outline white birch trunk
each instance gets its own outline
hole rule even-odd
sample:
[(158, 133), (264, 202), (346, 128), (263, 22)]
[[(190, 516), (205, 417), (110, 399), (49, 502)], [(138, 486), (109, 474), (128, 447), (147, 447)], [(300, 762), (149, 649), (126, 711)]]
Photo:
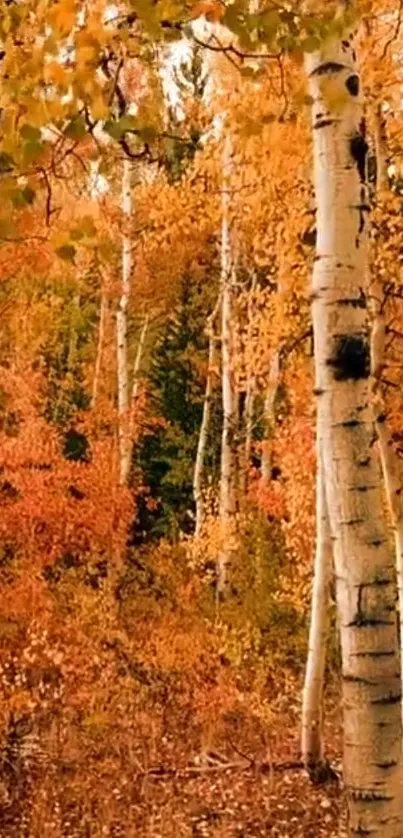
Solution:
[(249, 482), (249, 476), (250, 460), (252, 448), (253, 422), (254, 418), (255, 394), (255, 379), (252, 374), (248, 377), (245, 404), (244, 422), (245, 420), (245, 436), (244, 457), (244, 461), (242, 469), (241, 482), (241, 490), (243, 495), (245, 495), (247, 491)]
[(73, 306), (72, 319), (70, 325), (69, 346), (68, 350), (67, 365), (68, 372), (72, 374), (74, 373), (74, 367), (76, 362), (77, 354), (78, 336), (75, 319), (80, 309), (81, 298), (79, 292), (74, 294), (73, 301)]
[(193, 483), (193, 492), (196, 509), (196, 514), (195, 533), (196, 537), (200, 536), (203, 527), (205, 516), (203, 489), (203, 479), (204, 461), (210, 422), (211, 406), (213, 383), (212, 373), (214, 364), (215, 350), (215, 338), (211, 332), (209, 339), (209, 348), (208, 365), (202, 419), (198, 441)]
[(376, 157), (376, 181), (377, 191), (381, 191), (388, 188), (388, 175), (387, 144), (385, 123), (382, 111), (381, 104), (378, 104), (375, 111), (373, 120), (374, 128), (375, 149)]
[[(372, 304), (374, 316), (371, 337), (371, 364), (374, 412), (382, 469), (390, 517), (394, 534), (399, 605), (399, 613), (403, 615), (403, 489), (400, 473), (400, 466), (387, 425), (387, 414), (381, 393), (380, 380), (385, 362), (386, 320), (382, 305), (383, 289), (380, 283), (376, 282), (371, 285)], [(380, 106), (378, 106), (374, 120), (377, 172), (377, 189), (378, 193), (388, 188), (386, 133)], [(403, 679), (403, 642), (402, 617), (400, 616), (401, 669)]]
[[(255, 400), (255, 389), (256, 381), (251, 362), (249, 361), (247, 366), (248, 370), (247, 375), (245, 404), (244, 411), (245, 441), (243, 456), (243, 463), (241, 464), (240, 485), (241, 495), (245, 497), (248, 487), (248, 483), (251, 451), (252, 447), (253, 424)], [(254, 274), (252, 280), (248, 302), (247, 345), (247, 350), (251, 343), (252, 337), (253, 318), (254, 294), (256, 286), (256, 274)]]
[(127, 327), (128, 307), (130, 288), (130, 279), (132, 263), (131, 252), (131, 242), (128, 227), (132, 209), (131, 186), (131, 162), (125, 157), (123, 163), (121, 202), (123, 216), (121, 293), (116, 316), (117, 362), (118, 398), (119, 433), (119, 458), (120, 466), (119, 473), (121, 485), (125, 485), (128, 480), (130, 470), (131, 452), (129, 424), (129, 391), (127, 345)]
[(217, 304), (209, 319), (208, 329), (209, 339), (209, 350), (205, 392), (203, 406), (202, 420), (199, 435), (193, 481), (193, 493), (196, 510), (195, 531), (195, 536), (199, 537), (202, 531), (205, 518), (205, 513), (203, 489), (203, 476), (205, 455), (210, 424), (212, 396), (213, 392), (213, 374), (215, 358), (215, 350), (216, 338), (214, 332), (214, 321), (218, 311), (220, 303), (220, 296)]
[(274, 406), (279, 384), (280, 374), (280, 354), (278, 350), (275, 350), (271, 358), (269, 371), (269, 375), (264, 404), (264, 414), (266, 434), (266, 439), (262, 449), (261, 466), (261, 476), (263, 484), (266, 485), (270, 482), (272, 461), (269, 445), (269, 440), (273, 430), (274, 424)]
[(102, 356), (104, 340), (106, 305), (105, 296), (103, 292), (101, 296), (97, 347), (93, 380), (91, 404), (92, 409), (95, 408), (98, 396), (102, 361)]
[(131, 400), (130, 411), (129, 430), (128, 434), (129, 438), (128, 443), (130, 451), (128, 467), (130, 471), (131, 460), (133, 449), (133, 442), (136, 414), (136, 405), (138, 396), (139, 384), (139, 377), (149, 323), (149, 316), (145, 315), (140, 335), (133, 366)]
[(325, 764), (323, 740), (323, 695), (327, 640), (329, 632), (330, 608), (330, 591), (333, 567), (332, 543), (330, 534), (324, 478), (323, 461), (320, 450), (318, 450), (317, 459), (316, 516), (316, 542), (313, 583), (311, 603), (311, 615), (308, 653), (303, 694), (301, 749), (304, 764), (313, 780), (322, 771)]
[[(403, 615), (403, 511), (402, 496), (403, 488), (398, 459), (393, 447), (393, 443), (386, 425), (384, 415), (378, 416), (376, 426), (387, 499), (394, 533), (399, 605), (399, 614)], [(400, 616), (401, 667), (403, 671), (403, 639), (402, 620)]]
[(221, 524), (221, 547), (218, 559), (217, 576), (217, 594), (219, 599), (225, 599), (229, 589), (229, 567), (231, 559), (231, 542), (233, 535), (236, 507), (236, 447), (235, 440), (237, 424), (237, 402), (234, 384), (233, 361), (233, 339), (232, 328), (233, 308), (232, 304), (234, 277), (234, 263), (231, 240), (230, 207), (231, 161), (231, 141), (227, 133), (224, 148), (222, 202), (221, 276), (221, 338), (222, 360), (222, 391), (223, 419), (221, 459), (220, 500), (219, 512)]
[(132, 387), (131, 399), (133, 408), (138, 396), (139, 377), (144, 351), (145, 342), (149, 325), (149, 316), (145, 315), (140, 335), (133, 366)]
[(349, 811), (349, 836), (369, 835), (373, 838), (403, 838), (403, 803), (401, 685), (395, 605), (396, 583), (382, 513), (382, 496), (379, 467), (374, 448), (370, 376), (368, 306), (363, 290), (365, 285), (367, 224), (366, 155), (365, 131), (352, 35), (326, 41), (320, 52), (307, 56), (306, 63), (313, 103), (314, 170), (317, 207), (317, 252), (313, 276), (313, 313), (319, 425), (318, 440), (323, 456), (329, 518), (334, 544), (337, 607), (341, 634), (344, 726), (344, 773)]

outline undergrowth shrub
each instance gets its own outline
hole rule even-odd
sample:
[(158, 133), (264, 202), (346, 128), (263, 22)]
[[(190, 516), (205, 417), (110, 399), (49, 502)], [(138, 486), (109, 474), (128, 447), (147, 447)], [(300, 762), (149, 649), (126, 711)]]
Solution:
[(95, 836), (121, 829), (123, 808), (127, 814), (127, 829), (136, 830), (138, 785), (149, 774), (182, 766), (215, 750), (229, 755), (241, 746), (264, 756), (267, 736), (277, 713), (301, 675), (306, 648), (306, 618), (309, 596), (309, 562), (295, 562), (282, 522), (250, 503), (239, 513), (234, 541), (233, 594), (217, 611), (215, 591), (215, 563), (220, 544), (220, 525), (213, 502), (201, 538), (185, 537), (174, 544), (165, 542), (128, 547), (127, 535), (133, 518), (133, 504), (126, 491), (115, 487), (113, 435), (81, 419), (80, 429), (89, 443), (84, 461), (66, 458), (58, 430), (50, 429), (38, 412), (32, 390), (5, 375), (1, 437), (3, 456), (0, 493), (0, 576), (2, 584), (0, 612), (0, 835), (50, 838)]

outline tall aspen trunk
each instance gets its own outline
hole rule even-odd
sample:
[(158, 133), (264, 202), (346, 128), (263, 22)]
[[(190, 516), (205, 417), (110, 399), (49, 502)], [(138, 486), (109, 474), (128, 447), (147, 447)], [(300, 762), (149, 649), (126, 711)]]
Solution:
[(144, 352), (144, 348), (149, 325), (149, 316), (145, 315), (142, 326), (133, 366), (132, 387), (131, 399), (133, 408), (138, 396), (139, 380), (139, 376)]
[[(248, 362), (247, 367), (247, 373), (246, 392), (244, 412), (245, 441), (243, 455), (243, 460), (239, 477), (241, 495), (245, 497), (248, 487), (248, 483), (253, 431), (253, 424), (255, 400), (255, 389), (256, 381), (252, 363)], [(254, 298), (253, 296), (256, 286), (256, 274), (254, 274), (252, 280), (248, 302), (247, 347), (251, 345), (252, 335)]]
[[(387, 428), (385, 414), (382, 413), (382, 407), (375, 402), (375, 409), (377, 416), (376, 427), (387, 500), (394, 534), (399, 605), (399, 613), (403, 616), (403, 509), (402, 496), (403, 488), (398, 459), (393, 447), (393, 442)], [(400, 617), (401, 670), (403, 674), (403, 633), (402, 618)]]
[(318, 398), (318, 444), (322, 453), (330, 527), (334, 541), (337, 608), (341, 634), (343, 692), (344, 754), (344, 773), (349, 811), (349, 836), (369, 835), (373, 838), (403, 838), (403, 796), (401, 698), (400, 666), (395, 603), (396, 581), (383, 519), (380, 471), (373, 444), (374, 429), (371, 399), (368, 303), (363, 290), (366, 280), (367, 199), (365, 126), (360, 97), (360, 82), (355, 62), (354, 37), (348, 33), (342, 38), (327, 39), (321, 50), (305, 58), (313, 105), (314, 174), (317, 209), (317, 252), (313, 275), (313, 314), (315, 349), (316, 391)]
[(231, 238), (230, 209), (231, 165), (231, 141), (227, 133), (224, 146), (222, 202), (221, 261), (221, 337), (222, 359), (222, 388), (223, 422), (221, 452), (220, 500), (219, 511), (221, 526), (221, 544), (217, 569), (217, 594), (219, 599), (225, 599), (229, 590), (229, 569), (231, 558), (231, 542), (233, 537), (236, 508), (236, 450), (237, 402), (234, 383), (233, 360), (233, 307), (234, 263)]
[(133, 440), (135, 427), (136, 413), (136, 405), (138, 397), (139, 385), (139, 376), (144, 352), (144, 348), (149, 324), (149, 316), (145, 315), (142, 326), (133, 366), (131, 400), (130, 409), (129, 430), (128, 434), (129, 438), (128, 443), (130, 451), (128, 468), (130, 469), (131, 460), (133, 449)]
[(377, 104), (373, 120), (376, 161), (376, 176), (377, 192), (388, 188), (388, 164), (387, 143), (385, 121), (382, 112), (381, 104)]
[(105, 326), (106, 306), (105, 294), (102, 291), (101, 295), (100, 310), (98, 330), (98, 338), (92, 389), (91, 408), (95, 408), (98, 396), (102, 361), (102, 356), (104, 341)]
[(202, 418), (198, 441), (193, 481), (193, 494), (196, 510), (195, 533), (196, 537), (200, 536), (203, 527), (205, 516), (205, 512), (203, 490), (203, 481), (204, 463), (210, 424), (212, 396), (213, 392), (213, 375), (215, 359), (216, 338), (214, 332), (214, 321), (218, 311), (220, 303), (220, 296), (216, 306), (210, 317), (208, 326), (209, 344), (208, 362)]
[(246, 494), (249, 482), (249, 476), (250, 460), (252, 448), (253, 422), (254, 418), (255, 394), (255, 378), (251, 373), (248, 378), (246, 395), (244, 416), (245, 428), (245, 440), (244, 453), (241, 478), (241, 489), (242, 495)]
[[(385, 361), (386, 321), (383, 306), (383, 289), (380, 282), (374, 281), (371, 285), (371, 298), (374, 317), (371, 336), (371, 366), (373, 393), (373, 405), (377, 435), (388, 506), (394, 534), (400, 615), (403, 615), (403, 489), (400, 473), (400, 466), (387, 425), (387, 413), (381, 394), (381, 377)], [(377, 175), (377, 194), (388, 188), (386, 131), (380, 105), (378, 106), (374, 118), (374, 126), (376, 153)], [(401, 625), (400, 634), (402, 679), (403, 677), (403, 641), (402, 618), (400, 617)]]
[(121, 202), (123, 217), (122, 262), (121, 292), (116, 317), (117, 363), (119, 433), (119, 458), (120, 466), (119, 471), (120, 483), (123, 485), (127, 483), (130, 471), (131, 451), (129, 425), (129, 390), (127, 348), (127, 327), (128, 307), (130, 288), (130, 277), (132, 264), (131, 251), (131, 242), (128, 227), (132, 209), (131, 188), (131, 162), (125, 157), (123, 163)]
[(272, 434), (275, 421), (274, 410), (275, 401), (278, 390), (280, 375), (280, 354), (278, 350), (275, 350), (270, 360), (269, 375), (264, 404), (264, 413), (265, 431), (266, 439), (263, 445), (261, 461), (261, 476), (263, 484), (266, 485), (270, 482), (271, 476), (271, 468), (272, 464), (270, 451), (269, 440)]
[(73, 301), (73, 314), (72, 321), (70, 324), (69, 344), (67, 362), (67, 368), (69, 373), (73, 374), (77, 356), (78, 336), (75, 319), (80, 309), (81, 299), (79, 292), (74, 294)]
[(308, 653), (303, 695), (301, 749), (303, 762), (312, 779), (320, 779), (326, 769), (323, 741), (323, 695), (327, 640), (329, 632), (330, 610), (330, 591), (333, 567), (332, 541), (330, 532), (324, 478), (323, 459), (318, 446), (317, 459), (316, 515), (316, 545), (315, 554)]

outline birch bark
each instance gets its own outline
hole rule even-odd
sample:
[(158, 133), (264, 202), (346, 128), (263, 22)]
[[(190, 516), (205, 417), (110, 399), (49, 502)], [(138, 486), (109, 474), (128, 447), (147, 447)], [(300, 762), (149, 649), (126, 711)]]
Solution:
[(333, 563), (332, 543), (330, 534), (324, 478), (323, 459), (318, 448), (317, 459), (316, 519), (316, 541), (308, 653), (303, 695), (301, 749), (304, 764), (312, 779), (318, 778), (326, 772), (323, 741), (323, 695), (327, 640), (329, 632), (330, 604), (330, 589), (332, 577)]
[[(390, 517), (394, 534), (399, 603), (399, 613), (403, 616), (403, 506), (402, 497), (403, 487), (400, 472), (400, 466), (387, 425), (387, 413), (381, 392), (381, 377), (385, 362), (386, 320), (382, 303), (384, 290), (378, 281), (371, 283), (371, 299), (374, 318), (372, 326), (371, 341), (371, 365), (374, 414), (383, 475)], [(376, 189), (378, 194), (388, 188), (387, 167), (387, 147), (385, 127), (380, 106), (378, 106), (374, 116), (374, 128), (376, 152), (376, 168), (377, 172)], [(403, 677), (403, 631), (400, 629), (401, 659), (402, 679)]]
[(318, 443), (322, 452), (330, 526), (334, 542), (337, 606), (341, 633), (344, 730), (344, 773), (350, 817), (350, 836), (369, 835), (373, 838), (400, 838), (403, 834), (403, 804), (401, 688), (395, 604), (395, 577), (382, 515), (382, 498), (379, 469), (373, 444), (374, 429), (371, 404), (368, 305), (364, 292), (366, 264), (367, 210), (365, 129), (352, 33), (326, 41), (321, 50), (305, 58), (313, 105), (314, 174), (317, 209), (317, 252), (313, 276), (313, 310), (316, 381), (319, 420)]
[(121, 201), (123, 219), (121, 292), (116, 315), (117, 363), (118, 397), (119, 436), (119, 460), (120, 464), (119, 473), (121, 486), (126, 484), (129, 476), (131, 456), (131, 450), (129, 426), (129, 390), (127, 348), (127, 327), (128, 307), (130, 288), (130, 279), (132, 263), (131, 252), (131, 241), (128, 229), (132, 208), (131, 187), (131, 163), (125, 156), (123, 163)]
[(271, 468), (272, 464), (269, 441), (272, 434), (275, 421), (274, 410), (275, 401), (278, 389), (280, 377), (280, 354), (279, 350), (275, 350), (272, 355), (270, 362), (269, 375), (264, 404), (264, 412), (266, 439), (262, 449), (261, 468), (261, 476), (263, 484), (266, 485), (270, 482), (271, 476)]
[(77, 331), (77, 320), (80, 310), (81, 300), (80, 293), (78, 292), (74, 294), (70, 327), (69, 346), (68, 350), (67, 365), (68, 371), (70, 374), (74, 374), (74, 369), (77, 358), (78, 332)]
[(105, 294), (101, 292), (100, 313), (99, 317), (98, 336), (97, 347), (93, 380), (91, 404), (92, 409), (95, 408), (98, 396), (102, 361), (102, 356), (104, 340), (106, 307)]
[(224, 144), (222, 201), (221, 260), (221, 337), (222, 359), (222, 388), (223, 422), (221, 452), (221, 469), (219, 514), (221, 525), (221, 545), (217, 566), (217, 594), (219, 599), (225, 599), (229, 591), (229, 568), (231, 560), (231, 544), (233, 536), (236, 508), (236, 455), (237, 403), (234, 382), (233, 359), (233, 336), (232, 332), (233, 308), (234, 262), (231, 238), (230, 209), (231, 163), (231, 138), (227, 133)]
[(203, 476), (205, 455), (210, 425), (212, 396), (213, 392), (213, 374), (215, 359), (216, 341), (216, 337), (214, 333), (214, 322), (218, 312), (220, 303), (220, 296), (214, 310), (210, 316), (208, 325), (209, 347), (208, 362), (205, 392), (203, 406), (202, 420), (199, 435), (193, 481), (193, 493), (196, 510), (195, 533), (196, 537), (200, 536), (203, 526), (205, 518), (205, 508), (203, 490)]
[[(245, 400), (244, 414), (243, 418), (245, 431), (245, 441), (241, 469), (239, 477), (241, 496), (245, 497), (248, 487), (249, 471), (252, 446), (253, 425), (255, 398), (255, 389), (256, 381), (253, 369), (253, 360), (248, 360), (247, 367), (246, 395)], [(253, 274), (248, 302), (247, 317), (248, 317), (246, 342), (247, 348), (252, 344), (253, 320), (254, 294), (256, 287), (256, 274)]]
[(255, 395), (255, 377), (251, 374), (247, 382), (247, 389), (246, 393), (244, 417), (245, 427), (245, 441), (241, 480), (241, 492), (244, 497), (248, 489), (250, 461), (252, 448), (253, 422), (254, 417)]
[(145, 314), (142, 326), (133, 366), (132, 385), (132, 391), (131, 395), (132, 407), (133, 407), (138, 396), (139, 382), (139, 377), (144, 351), (145, 343), (149, 325), (149, 316)]
[(383, 117), (381, 104), (378, 104), (375, 111), (373, 120), (374, 126), (375, 151), (376, 157), (376, 179), (377, 191), (381, 191), (388, 188), (388, 163), (387, 144), (385, 122)]

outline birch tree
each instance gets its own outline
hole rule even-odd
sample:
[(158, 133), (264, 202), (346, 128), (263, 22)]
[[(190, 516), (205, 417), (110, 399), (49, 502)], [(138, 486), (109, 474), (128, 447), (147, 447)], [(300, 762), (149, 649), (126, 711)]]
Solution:
[[(264, 401), (264, 411), (265, 439), (262, 450), (261, 467), (261, 477), (264, 485), (268, 485), (271, 479), (272, 460), (270, 446), (270, 440), (273, 434), (275, 423), (275, 404), (280, 382), (280, 346), (276, 346), (273, 350), (270, 358), (268, 375)], [(277, 294), (280, 296), (283, 292), (283, 284), (280, 276), (277, 283)]]
[(261, 468), (261, 476), (264, 484), (269, 484), (271, 477), (271, 457), (269, 440), (273, 432), (275, 421), (274, 408), (280, 380), (280, 350), (275, 348), (270, 360), (269, 373), (264, 402), (264, 411), (265, 433), (266, 439), (262, 449)]
[(374, 429), (371, 406), (368, 302), (363, 290), (365, 283), (368, 198), (365, 181), (367, 146), (353, 34), (328, 38), (320, 50), (307, 56), (306, 65), (313, 105), (314, 176), (317, 210), (317, 251), (313, 276), (313, 310), (316, 382), (319, 421), (318, 444), (323, 455), (324, 473), (330, 526), (334, 542), (337, 608), (341, 634), (343, 691), (344, 749), (344, 773), (350, 817), (350, 836), (365, 834), (381, 838), (401, 838), (403, 831), (401, 688), (395, 603), (396, 583), (383, 519), (380, 472), (373, 443)]
[[(400, 467), (388, 427), (386, 406), (382, 397), (381, 386), (381, 378), (385, 363), (386, 319), (383, 302), (384, 292), (381, 282), (374, 278), (370, 286), (373, 319), (371, 335), (371, 367), (374, 415), (388, 507), (394, 535), (399, 602), (399, 612), (403, 615), (403, 511), (402, 494), (403, 488), (400, 473)], [(378, 196), (388, 188), (387, 165), (387, 145), (385, 125), (380, 104), (378, 104), (373, 117), (376, 157), (376, 192)], [(400, 632), (402, 678), (403, 676), (403, 631)]]
[(106, 307), (105, 293), (101, 289), (100, 311), (99, 315), (98, 334), (96, 354), (92, 388), (91, 405), (94, 410), (97, 402), (101, 372), (102, 356), (104, 342)]
[(229, 567), (231, 559), (231, 542), (233, 535), (236, 506), (236, 449), (235, 440), (237, 424), (237, 402), (235, 390), (233, 362), (233, 291), (235, 268), (234, 262), (233, 243), (231, 239), (230, 206), (231, 169), (231, 140), (228, 133), (224, 141), (222, 202), (221, 257), (221, 338), (222, 360), (222, 389), (223, 421), (221, 451), (220, 499), (219, 512), (221, 527), (221, 546), (218, 559), (217, 576), (217, 594), (220, 599), (226, 598), (229, 587)]
[(131, 162), (125, 157), (123, 161), (121, 196), (121, 203), (123, 218), (121, 278), (121, 291), (116, 314), (117, 366), (118, 392), (119, 440), (119, 470), (120, 482), (123, 486), (127, 482), (130, 470), (131, 450), (129, 426), (129, 385), (127, 339), (128, 323), (128, 308), (130, 289), (130, 278), (132, 265), (130, 236), (128, 228), (132, 209), (131, 182)]
[(141, 330), (134, 360), (132, 376), (132, 388), (131, 395), (132, 407), (133, 407), (138, 397), (140, 369), (141, 369), (145, 346), (146, 339), (149, 326), (149, 316), (146, 314), (143, 319)]
[[(243, 420), (244, 424), (244, 442), (243, 460), (239, 477), (241, 494), (245, 496), (248, 486), (249, 469), (252, 446), (253, 425), (256, 382), (252, 359), (247, 359), (246, 391)], [(246, 335), (247, 347), (251, 345), (252, 339), (254, 293), (256, 286), (256, 275), (254, 272), (249, 292), (247, 310), (247, 322)]]
[(324, 756), (323, 731), (323, 696), (327, 641), (330, 627), (330, 589), (332, 577), (332, 544), (329, 523), (324, 477), (323, 460), (319, 449), (317, 455), (316, 518), (316, 544), (312, 595), (308, 653), (303, 695), (301, 748), (303, 762), (312, 779), (324, 779), (329, 771)]
[(202, 420), (199, 434), (196, 458), (193, 481), (193, 494), (196, 510), (195, 535), (199, 536), (202, 530), (205, 517), (204, 499), (203, 490), (203, 477), (205, 456), (210, 424), (212, 396), (213, 394), (213, 378), (216, 350), (216, 336), (214, 330), (214, 322), (218, 312), (220, 304), (220, 296), (212, 313), (209, 318), (208, 327), (209, 346), (207, 371), (205, 393), (203, 403), (203, 407)]

